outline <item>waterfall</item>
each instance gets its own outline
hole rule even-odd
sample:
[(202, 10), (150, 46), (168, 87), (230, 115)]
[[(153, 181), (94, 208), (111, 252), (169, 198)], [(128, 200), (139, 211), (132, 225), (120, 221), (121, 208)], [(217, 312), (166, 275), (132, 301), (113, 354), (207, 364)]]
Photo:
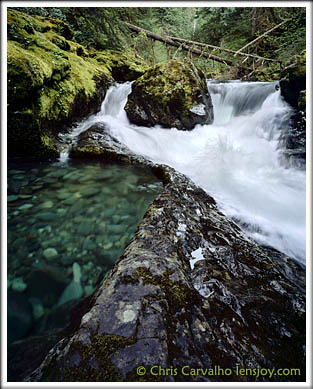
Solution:
[(79, 135), (96, 123), (109, 120), (111, 118), (116, 118), (125, 121), (126, 117), (126, 113), (123, 109), (127, 101), (127, 97), (130, 92), (131, 83), (127, 82), (123, 84), (116, 84), (108, 89), (100, 110), (97, 114), (92, 115), (85, 120), (76, 125), (66, 133), (59, 133), (58, 136), (62, 142), (62, 146), (60, 153), (59, 161), (63, 164), (67, 162), (69, 157), (69, 153), (71, 149), (76, 143)]
[(305, 259), (305, 222), (306, 218), (305, 201), (306, 196), (305, 187), (305, 170), (285, 164), (280, 147), (279, 138), (292, 112), (290, 106), (281, 98), (277, 83), (245, 82), (209, 82), (208, 86), (213, 102), (215, 121), (210, 125), (197, 125), (193, 131), (179, 131), (175, 129), (165, 129), (160, 126), (150, 128), (140, 127), (130, 124), (123, 109), (131, 89), (130, 83), (115, 86), (109, 90), (99, 113), (91, 117), (73, 132), (73, 137), (96, 122), (105, 122), (111, 135), (126, 145), (133, 151), (157, 163), (166, 164), (185, 174), (216, 199), (219, 207), (224, 213), (239, 223), (249, 236), (262, 244), (271, 246), (304, 263)]

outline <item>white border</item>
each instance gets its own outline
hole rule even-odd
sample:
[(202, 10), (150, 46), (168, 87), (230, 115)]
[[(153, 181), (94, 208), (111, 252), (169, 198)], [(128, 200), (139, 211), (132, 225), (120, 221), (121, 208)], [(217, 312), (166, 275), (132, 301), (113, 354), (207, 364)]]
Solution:
[(93, 7), (213, 7), (229, 6), (242, 7), (250, 7), (254, 6), (261, 7), (306, 7), (307, 11), (307, 131), (307, 191), (306, 195), (307, 223), (306, 229), (307, 249), (306, 274), (307, 296), (307, 383), (288, 382), (284, 383), (259, 383), (244, 382), (220, 383), (216, 382), (208, 383), (192, 383), (194, 387), (245, 387), (294, 387), (311, 388), (312, 382), (312, 287), (312, 223), (312, 115), (312, 20), (312, 5), (310, 1), (260, 1), (256, 2), (250, 1), (142, 1), (51, 1), (2, 1), (1, 6), (1, 45), (2, 49), (1, 74), (1, 124), (2, 128), (1, 135), (1, 219), (2, 223), (1, 236), (2, 241), (1, 250), (1, 330), (1, 342), (2, 348), (1, 357), (1, 383), (4, 388), (45, 387), (49, 388), (58, 387), (142, 387), (190, 387), (191, 383), (142, 383), (137, 382), (131, 383), (112, 383), (108, 382), (98, 383), (40, 383), (36, 382), (24, 383), (7, 382), (6, 363), (7, 348), (6, 329), (7, 295), (6, 281), (7, 267), (6, 263), (7, 241), (6, 221), (7, 217), (6, 195), (7, 181), (6, 177), (7, 165), (7, 134), (6, 129), (7, 117), (6, 113), (7, 99), (6, 53), (6, 39), (7, 35), (6, 28), (6, 17), (7, 7), (30, 6), (39, 6), (46, 7), (65, 6), (80, 7), (84, 6)]

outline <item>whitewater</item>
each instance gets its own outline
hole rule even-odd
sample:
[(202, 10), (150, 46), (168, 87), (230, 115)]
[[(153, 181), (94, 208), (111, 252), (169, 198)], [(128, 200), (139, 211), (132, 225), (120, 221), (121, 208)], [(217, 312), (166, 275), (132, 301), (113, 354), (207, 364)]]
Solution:
[[(261, 244), (273, 247), (305, 264), (306, 253), (305, 249), (306, 225), (306, 183), (305, 170), (286, 162), (280, 138), (282, 133), (288, 125), (293, 109), (281, 98), (278, 83), (244, 82), (219, 82), (208, 81), (208, 88), (213, 101), (214, 121), (211, 125), (198, 125), (191, 131), (180, 131), (174, 128), (168, 129), (157, 126), (151, 128), (139, 127), (130, 123), (124, 109), (128, 95), (131, 91), (131, 83), (120, 84), (111, 87), (108, 91), (99, 113), (93, 115), (73, 129), (70, 134), (65, 135), (67, 143), (74, 144), (79, 134), (100, 121), (106, 123), (109, 133), (133, 151), (156, 163), (169, 165), (190, 178), (196, 184), (201, 187), (215, 199), (220, 210), (237, 222), (249, 236)], [(68, 147), (61, 154), (60, 161), (65, 161), (68, 156)]]

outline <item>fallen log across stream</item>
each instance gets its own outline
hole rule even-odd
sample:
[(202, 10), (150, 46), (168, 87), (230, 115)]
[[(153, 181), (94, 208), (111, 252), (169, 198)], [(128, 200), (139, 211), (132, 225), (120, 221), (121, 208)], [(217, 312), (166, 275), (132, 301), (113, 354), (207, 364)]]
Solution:
[(188, 45), (183, 43), (179, 43), (175, 41), (168, 37), (166, 37), (156, 34), (137, 26), (131, 24), (127, 22), (123, 23), (131, 30), (137, 33), (142, 32), (144, 32), (149, 38), (160, 41), (166, 44), (185, 50), (197, 55), (200, 56), (222, 63), (226, 65), (232, 66), (234, 65), (232, 61), (220, 57)]

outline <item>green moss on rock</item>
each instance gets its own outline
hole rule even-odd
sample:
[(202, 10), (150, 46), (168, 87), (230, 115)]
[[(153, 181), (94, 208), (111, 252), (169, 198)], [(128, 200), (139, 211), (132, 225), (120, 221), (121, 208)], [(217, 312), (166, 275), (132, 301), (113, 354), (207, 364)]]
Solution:
[[(195, 94), (200, 92), (196, 79), (189, 65), (178, 61), (173, 60), (166, 63), (158, 65), (148, 71), (137, 81), (136, 85), (141, 86), (148, 95), (153, 96), (156, 102), (162, 101), (161, 102), (164, 106), (170, 103), (173, 95), (179, 98), (180, 94), (184, 94), (185, 100), (182, 104), (182, 110), (187, 110), (193, 106), (196, 98)], [(204, 74), (201, 81), (203, 89), (206, 88)]]
[[(54, 141), (56, 134), (71, 125), (71, 123), (97, 111), (100, 107), (106, 90), (110, 83), (114, 79), (113, 72), (124, 67), (125, 77), (128, 72), (131, 79), (142, 74), (145, 65), (133, 56), (116, 52), (102, 52), (90, 51), (80, 44), (70, 41), (74, 33), (67, 24), (60, 20), (27, 15), (21, 12), (8, 9), (8, 41), (7, 52), (8, 74), (8, 151), (9, 155), (43, 155), (49, 149), (49, 155), (57, 155), (57, 146)], [(28, 114), (27, 123), (23, 122), (24, 112)], [(47, 133), (51, 134), (47, 142)]]
[(171, 273), (170, 271), (166, 271), (163, 276), (159, 276), (151, 274), (145, 267), (139, 267), (135, 273), (134, 272), (134, 277), (142, 279), (144, 285), (148, 284), (154, 285), (160, 287), (169, 306), (169, 311), (174, 314), (183, 310), (186, 314), (188, 319), (188, 307), (190, 304), (194, 304), (198, 302), (199, 298), (198, 294), (195, 292), (194, 288), (188, 285), (181, 282), (174, 281), (170, 279)]
[(110, 334), (106, 334), (101, 336), (95, 335), (91, 336), (91, 344), (83, 344), (78, 342), (71, 344), (71, 354), (76, 356), (80, 361), (78, 366), (67, 366), (64, 371), (64, 381), (69, 382), (86, 382), (90, 381), (103, 382), (120, 382), (124, 380), (119, 371), (112, 362), (112, 355), (128, 345), (134, 344), (136, 339)]
[(132, 81), (143, 75), (149, 68), (145, 61), (140, 57), (131, 51), (121, 52), (114, 50), (110, 51), (103, 51), (94, 53), (94, 58), (100, 63), (105, 63), (109, 68), (112, 74), (112, 76), (116, 81), (121, 82)]
[[(159, 124), (169, 128), (174, 127), (184, 130), (190, 130), (197, 124), (210, 124), (213, 120), (213, 112), (212, 103), (208, 93), (205, 77), (202, 71), (198, 70), (191, 62), (181, 62), (176, 60), (172, 60), (162, 64), (157, 65), (145, 72), (143, 76), (139, 77), (132, 86), (132, 91), (128, 99), (125, 109), (131, 122), (138, 125), (151, 126)], [(202, 103), (203, 113), (199, 114), (194, 113), (190, 110)]]

